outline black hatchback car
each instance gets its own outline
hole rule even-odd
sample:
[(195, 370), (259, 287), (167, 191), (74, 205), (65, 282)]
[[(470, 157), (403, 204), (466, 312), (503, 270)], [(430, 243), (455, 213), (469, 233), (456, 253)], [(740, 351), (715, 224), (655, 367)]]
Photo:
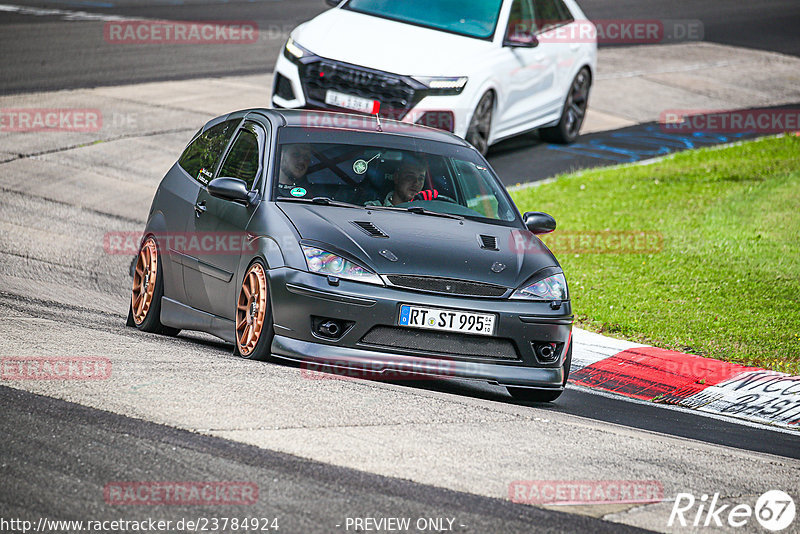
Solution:
[(570, 369), (572, 316), (566, 281), (558, 262), (536, 235), (554, 230), (555, 220), (537, 211), (521, 216), (486, 160), (464, 140), (442, 131), (366, 116), (300, 111), (255, 109), (236, 112), (210, 121), (195, 136), (162, 181), (153, 200), (135, 268), (128, 324), (144, 331), (176, 335), (180, 329), (205, 331), (235, 344), (237, 354), (255, 361), (275, 357), (331, 369), (349, 369), (377, 375), (448, 376), (482, 380), (506, 386), (514, 398), (551, 402), (563, 391)]

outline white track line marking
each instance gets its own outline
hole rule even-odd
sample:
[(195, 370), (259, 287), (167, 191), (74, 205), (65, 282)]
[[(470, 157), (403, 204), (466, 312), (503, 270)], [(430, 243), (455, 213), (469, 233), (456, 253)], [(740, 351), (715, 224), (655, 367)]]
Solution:
[(83, 11), (78, 11), (42, 8), (15, 5), (5, 4), (0, 4), (0, 12), (16, 13), (21, 15), (38, 16), (50, 16), (59, 17), (63, 20), (70, 21), (120, 21), (149, 20), (142, 18), (133, 18), (107, 14), (91, 13)]

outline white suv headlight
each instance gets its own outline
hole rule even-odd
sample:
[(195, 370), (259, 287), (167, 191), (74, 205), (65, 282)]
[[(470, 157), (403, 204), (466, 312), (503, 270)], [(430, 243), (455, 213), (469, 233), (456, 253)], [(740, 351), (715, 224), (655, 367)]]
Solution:
[(543, 301), (561, 301), (568, 300), (568, 292), (566, 280), (563, 273), (558, 273), (521, 288), (517, 290), (511, 295), (510, 299), (519, 299)]
[(463, 77), (414, 77), (414, 79), (429, 88), (433, 93), (442, 94), (460, 94), (468, 81), (468, 77), (461, 76)]
[(295, 61), (312, 54), (307, 50), (300, 46), (290, 37), (287, 42), (284, 49), (285, 54), (288, 59), (292, 61)]
[(383, 285), (381, 278), (376, 274), (369, 270), (355, 263), (334, 254), (313, 246), (301, 245), (309, 272), (328, 276), (368, 283)]

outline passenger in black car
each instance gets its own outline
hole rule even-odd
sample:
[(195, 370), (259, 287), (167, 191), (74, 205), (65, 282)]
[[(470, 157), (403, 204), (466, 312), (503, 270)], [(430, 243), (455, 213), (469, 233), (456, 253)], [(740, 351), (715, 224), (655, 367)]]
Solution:
[[(289, 193), (296, 188), (302, 188), (307, 192), (310, 185), (306, 176), (310, 163), (312, 152), (310, 146), (306, 144), (292, 144), (284, 146), (281, 154), (279, 180), (277, 187), (277, 196), (296, 196)], [(305, 191), (303, 193), (300, 197), (305, 196)]]

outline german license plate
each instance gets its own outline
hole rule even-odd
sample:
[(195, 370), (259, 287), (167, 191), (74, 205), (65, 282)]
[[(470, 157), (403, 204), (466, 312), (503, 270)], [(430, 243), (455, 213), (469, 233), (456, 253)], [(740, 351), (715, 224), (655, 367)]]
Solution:
[(327, 90), (325, 98), (326, 104), (370, 114), (378, 113), (380, 108), (380, 102), (364, 98), (358, 96), (350, 95), (331, 90)]
[(496, 315), (468, 311), (450, 310), (409, 305), (401, 305), (398, 323), (401, 326), (416, 328), (465, 333), (490, 336), (494, 334)]

